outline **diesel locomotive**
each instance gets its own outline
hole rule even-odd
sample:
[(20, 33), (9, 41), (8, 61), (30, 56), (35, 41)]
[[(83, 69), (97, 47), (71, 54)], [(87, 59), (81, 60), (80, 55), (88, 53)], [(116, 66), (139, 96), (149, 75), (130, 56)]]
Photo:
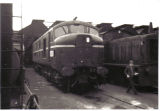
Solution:
[(124, 69), (129, 62), (129, 60), (133, 60), (135, 64), (136, 68), (136, 72), (140, 73), (138, 74), (140, 75), (135, 76), (135, 82), (136, 82), (138, 86), (144, 87), (146, 86), (158, 87), (158, 33), (148, 33), (150, 34), (139, 35), (121, 38), (119, 39), (114, 39), (105, 43), (105, 65), (109, 68), (111, 73), (108, 75), (108, 79), (111, 80), (112, 80), (116, 83), (123, 85), (125, 85), (126, 84), (125, 79)]
[(103, 83), (107, 73), (107, 69), (103, 67), (104, 55), (104, 47), (102, 38), (99, 35), (97, 28), (90, 24), (85, 22), (73, 20), (74, 21), (68, 21), (60, 23), (56, 25), (51, 28), (34, 42), (33, 45), (33, 61), (35, 64), (34, 66), (36, 70), (41, 72), (48, 80), (55, 83), (59, 86), (64, 88), (66, 92), (71, 90), (69, 89), (73, 89), (77, 86), (84, 86), (88, 85), (92, 86), (96, 86)]

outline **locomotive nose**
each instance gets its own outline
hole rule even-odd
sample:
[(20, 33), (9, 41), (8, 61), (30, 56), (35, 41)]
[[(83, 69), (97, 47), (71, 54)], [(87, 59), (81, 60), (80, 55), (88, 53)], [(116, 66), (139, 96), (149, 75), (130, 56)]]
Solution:
[(77, 35), (76, 42), (76, 47), (90, 47), (91, 45), (92, 40), (90, 35)]

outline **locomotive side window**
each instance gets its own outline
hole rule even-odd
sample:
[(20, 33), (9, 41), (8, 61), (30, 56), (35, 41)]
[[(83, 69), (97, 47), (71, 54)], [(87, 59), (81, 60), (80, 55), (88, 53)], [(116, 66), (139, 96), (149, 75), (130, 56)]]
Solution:
[(37, 49), (39, 49), (39, 42), (37, 42)]
[(43, 39), (43, 57), (47, 56), (46, 55), (46, 39)]
[(34, 43), (34, 51), (36, 51), (36, 48)]
[(36, 50), (38, 50), (38, 42), (36, 42)]
[(35, 43), (35, 50), (37, 50), (37, 43)]
[(41, 48), (41, 41), (39, 41), (39, 48)]
[(41, 41), (41, 48), (43, 48), (43, 40), (39, 40)]
[(48, 36), (46, 39), (46, 48), (47, 50), (48, 42)]
[(49, 32), (48, 35), (49, 41), (51, 41), (51, 32)]
[(37, 49), (36, 47), (37, 51), (38, 49), (38, 41), (36, 44)]

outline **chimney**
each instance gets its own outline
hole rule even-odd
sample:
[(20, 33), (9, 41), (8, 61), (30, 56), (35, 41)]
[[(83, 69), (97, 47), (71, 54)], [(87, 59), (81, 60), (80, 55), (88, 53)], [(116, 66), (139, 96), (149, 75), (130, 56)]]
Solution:
[(43, 20), (39, 20), (33, 19), (31, 24), (36, 24), (43, 23), (45, 21)]
[(153, 27), (152, 22), (150, 22), (148, 30), (148, 33), (153, 33)]

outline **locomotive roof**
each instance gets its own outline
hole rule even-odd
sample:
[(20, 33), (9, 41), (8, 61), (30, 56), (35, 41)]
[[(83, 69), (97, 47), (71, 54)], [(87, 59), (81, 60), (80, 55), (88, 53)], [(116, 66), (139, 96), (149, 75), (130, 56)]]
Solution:
[(65, 21), (58, 24), (54, 26), (48, 30), (46, 32), (33, 42), (34, 43), (41, 39), (42, 36), (46, 34), (50, 31), (54, 29), (52, 28), (57, 28), (62, 26), (67, 25), (80, 24), (93, 28), (97, 30), (98, 30), (98, 28), (89, 23), (80, 21), (72, 20), (74, 21)]
[(74, 21), (65, 21), (58, 24), (52, 27), (53, 28), (62, 27), (60, 26), (68, 25), (77, 24), (81, 24), (86, 26), (91, 27), (97, 30), (98, 30), (98, 28), (89, 23), (80, 21), (72, 20)]

